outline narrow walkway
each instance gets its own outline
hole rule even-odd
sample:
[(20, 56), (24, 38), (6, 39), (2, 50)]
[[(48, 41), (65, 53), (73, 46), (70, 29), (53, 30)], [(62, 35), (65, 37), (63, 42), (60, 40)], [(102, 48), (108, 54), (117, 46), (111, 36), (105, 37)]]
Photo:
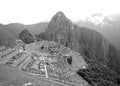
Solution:
[(45, 74), (46, 78), (48, 78), (48, 74), (47, 69), (45, 62), (45, 59), (43, 55), (42, 56), (44, 63), (44, 69), (45, 67), (44, 71), (45, 69)]

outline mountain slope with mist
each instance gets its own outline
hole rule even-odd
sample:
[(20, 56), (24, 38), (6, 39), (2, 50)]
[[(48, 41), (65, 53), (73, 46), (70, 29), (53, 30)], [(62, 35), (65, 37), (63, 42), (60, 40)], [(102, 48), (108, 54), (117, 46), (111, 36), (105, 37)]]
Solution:
[[(25, 44), (29, 44), (35, 42), (43, 40), (49, 41), (53, 41), (58, 43), (59, 44), (69, 48), (79, 53), (87, 63), (89, 65), (83, 69), (81, 69), (77, 68), (76, 73), (88, 82), (90, 85), (95, 86), (119, 86), (120, 84), (120, 74), (119, 76), (120, 70), (120, 56), (117, 54), (119, 54), (115, 47), (107, 40), (106, 41), (106, 37), (105, 37), (96, 30), (94, 30), (95, 26), (93, 29), (93, 30), (87, 27), (87, 23), (86, 26), (86, 27), (79, 26), (75, 24), (65, 16), (63, 12), (58, 12), (58, 13), (54, 15), (49, 23), (41, 24), (38, 25), (38, 24), (34, 26), (35, 25), (26, 25), (28, 26), (22, 25), (16, 25), (20, 28), (18, 32), (12, 34), (11, 39), (15, 36), (14, 40), (18, 38), (22, 40)], [(87, 20), (88, 26), (89, 24), (92, 26), (93, 23), (90, 23)], [(98, 21), (96, 25), (101, 26), (101, 24), (99, 25)], [(1, 36), (1, 38), (3, 41), (4, 36)], [(42, 24), (45, 27), (40, 27)], [(1, 44), (5, 45), (4, 41), (3, 44), (1, 41)], [(13, 23), (12, 25), (16, 27), (15, 23), (14, 25)], [(50, 53), (55, 53), (51, 51), (53, 50), (49, 50), (52, 52)], [(9, 37), (5, 42), (8, 41)], [(2, 24), (1, 27), (3, 27)], [(8, 42), (6, 43), (10, 44)], [(84, 21), (83, 24), (84, 26)], [(13, 31), (15, 31), (14, 29)], [(42, 48), (44, 48), (43, 46)], [(73, 67), (74, 69), (74, 66)]]
[(6, 25), (0, 24), (0, 46), (4, 45), (7, 46), (11, 46), (13, 43), (18, 37), (21, 31), (25, 29), (28, 29), (32, 35), (34, 35), (42, 32), (45, 31), (46, 26), (47, 28), (48, 23), (46, 22), (42, 22), (44, 23), (40, 23), (31, 25), (25, 25), (17, 23), (13, 23)]
[[(83, 27), (80, 27), (72, 23), (62, 12), (59, 12), (53, 16), (46, 30), (46, 32), (41, 33), (36, 36), (38, 40), (39, 39), (53, 41), (54, 41), (72, 49), (73, 50), (80, 53), (88, 63), (89, 65), (87, 69), (83, 70), (78, 70), (78, 74), (84, 78), (86, 80), (93, 86), (117, 86), (120, 82), (119, 83), (120, 78), (119, 75), (114, 75), (115, 72), (120, 73), (120, 59), (118, 53), (118, 52), (115, 47), (108, 42), (105, 37), (101, 35), (98, 31)], [(98, 77), (98, 79), (95, 78)]]
[(120, 35), (120, 14), (116, 14), (107, 16), (105, 16), (101, 14), (97, 14), (93, 16), (92, 15), (89, 17), (84, 21), (81, 20), (75, 24), (79, 25), (77, 26), (81, 26), (93, 29), (93, 30), (97, 30), (99, 32), (113, 45), (118, 49), (116, 50), (119, 50), (120, 52), (120, 40), (119, 35), (120, 37), (119, 33)]

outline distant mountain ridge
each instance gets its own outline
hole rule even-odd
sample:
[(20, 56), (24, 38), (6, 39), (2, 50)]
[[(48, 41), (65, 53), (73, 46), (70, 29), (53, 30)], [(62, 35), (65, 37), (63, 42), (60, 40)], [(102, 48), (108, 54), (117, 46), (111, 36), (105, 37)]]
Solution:
[[(81, 20), (80, 21), (75, 23), (75, 24), (77, 24), (78, 26), (80, 26), (80, 27), (85, 27), (96, 30), (101, 33), (113, 45), (120, 51), (120, 45), (119, 45), (120, 44), (119, 42), (120, 42), (120, 39), (119, 39), (119, 33), (120, 33), (119, 27), (120, 27), (119, 25), (120, 25), (120, 21), (119, 20), (120, 20), (120, 14), (117, 14), (117, 15), (111, 15), (110, 17), (106, 17), (106, 16), (104, 16), (101, 14), (98, 13), (98, 14), (94, 14), (94, 15), (92, 15), (92, 17), (88, 18), (88, 20), (84, 21)], [(13, 42), (17, 38), (19, 34), (23, 29), (28, 29), (32, 35), (38, 34), (45, 31), (48, 25), (49, 22), (43, 22), (44, 23), (32, 24), (32, 25), (24, 25), (24, 24), (19, 24), (19, 23), (11, 23), (12, 24), (4, 25), (4, 24), (0, 24), (0, 31), (2, 34), (1, 35), (4, 34), (4, 38), (1, 38), (6, 40), (6, 39), (11, 39), (11, 40), (14, 40), (9, 43)], [(96, 25), (90, 21), (87, 21), (90, 20), (91, 18), (93, 18), (94, 22), (98, 22), (98, 24)], [(100, 17), (101, 18), (100, 21), (96, 20), (96, 17), (97, 17), (97, 19)], [(101, 24), (101, 22), (104, 22), (104, 25), (103, 24)], [(6, 42), (5, 44), (9, 45)], [(2, 30), (1, 29), (4, 29), (4, 31)], [(101, 25), (103, 25), (102, 28)], [(93, 18), (94, 16), (95, 18)], [(102, 19), (104, 17), (104, 19)], [(103, 21), (101, 21), (101, 20), (103, 20)], [(4, 44), (3, 42), (2, 44)], [(0, 41), (0, 42), (2, 42)], [(6, 34), (5, 34), (6, 33)], [(2, 36), (1, 36), (2, 37)], [(9, 42), (9, 41), (8, 41)]]
[[(120, 66), (119, 68), (120, 62), (119, 64), (120, 59), (118, 55), (118, 53), (116, 49), (100, 34), (97, 31), (88, 29), (89, 28), (79, 27), (71, 22), (64, 14), (63, 12), (59, 12), (54, 16), (53, 16), (52, 20), (48, 23), (41, 24), (29, 25), (26, 26), (22, 24), (16, 24), (2, 25), (0, 26), (1, 28), (0, 30), (1, 34), (0, 44), (3, 45), (10, 46), (19, 36), (20, 32), (24, 30), (24, 29), (28, 29), (28, 30), (31, 34), (33, 36), (37, 34), (36, 38), (40, 40), (45, 40), (54, 41), (59, 43), (76, 51), (80, 53), (90, 59), (95, 60), (103, 64), (105, 65), (103, 66), (108, 66), (113, 70), (119, 72), (120, 70)], [(44, 28), (41, 26), (42, 25), (44, 26)], [(26, 37), (25, 39), (27, 40)], [(32, 32), (33, 31), (35, 32)], [(39, 33), (41, 34), (38, 34)]]
[[(53, 16), (51, 20), (45, 27), (47, 28), (43, 30), (43, 33), (41, 29), (39, 30), (41, 31), (34, 35), (29, 29), (23, 29), (18, 36), (18, 38), (22, 40), (24, 43), (29, 44), (34, 42), (37, 43), (37, 41), (45, 40), (46, 41), (52, 41), (57, 42), (57, 43), (73, 50), (79, 53), (88, 64), (89, 65), (85, 68), (87, 69), (79, 69), (79, 68), (76, 70), (77, 74), (86, 80), (90, 85), (95, 86), (119, 86), (120, 84), (120, 57), (118, 54), (118, 52), (115, 47), (108, 42), (105, 37), (101, 35), (98, 31), (90, 29), (85, 27), (81, 27), (73, 23), (65, 16), (63, 12), (58, 12)], [(50, 49), (48, 49), (52, 52), (50, 53), (54, 53)], [(43, 46), (42, 48), (44, 48)], [(52, 48), (54, 48), (53, 46)]]
[[(53, 41), (54, 41), (63, 45), (66, 47), (68, 47), (71, 49), (77, 51), (75, 52), (79, 52), (88, 63), (88, 64), (92, 64), (90, 66), (90, 68), (83, 70), (79, 70), (78, 73), (81, 76), (85, 79), (93, 86), (118, 86), (115, 84), (120, 84), (119, 79), (120, 78), (116, 79), (117, 81), (111, 79), (116, 78), (118, 77), (114, 75), (112, 72), (113, 71), (120, 73), (120, 59), (117, 51), (114, 46), (109, 43), (98, 31), (89, 29), (90, 28), (80, 27), (71, 22), (62, 12), (59, 12), (53, 16), (45, 32), (39, 34), (38, 39)], [(107, 67), (108, 69), (108, 70), (106, 69)], [(106, 74), (101, 74), (104, 73)], [(112, 73), (113, 75), (112, 77)], [(119, 78), (119, 75), (118, 76)], [(110, 78), (111, 77), (113, 78)]]
[(83, 20), (85, 21), (81, 20), (78, 22), (75, 23), (79, 26), (81, 26), (93, 29), (93, 30), (97, 30), (99, 32), (112, 44), (120, 51), (120, 40), (119, 35), (120, 37), (119, 33), (120, 35), (120, 28), (119, 30), (120, 26), (120, 14), (116, 14), (107, 16), (105, 16), (101, 14), (95, 14), (97, 15), (92, 15), (85, 20)]
[[(102, 64), (117, 72), (119, 72), (120, 70), (120, 58), (119, 58), (117, 50), (98, 32), (94, 30), (89, 29), (84, 27), (80, 27), (72, 23), (62, 12), (58, 12), (51, 20), (46, 30), (46, 32), (44, 32), (44, 35), (40, 36), (45, 38), (39, 38), (39, 36), (38, 35), (38, 39), (48, 40), (50, 41), (54, 41), (59, 43), (74, 50), (78, 52), (84, 56), (90, 59), (97, 61), (97, 62)], [(42, 33), (38, 34), (41, 35)], [(46, 33), (46, 38), (45, 36)]]
[(25, 29), (28, 29), (32, 35), (34, 35), (42, 32), (45, 31), (46, 26), (47, 28), (48, 22), (42, 22), (44, 23), (40, 23), (31, 25), (26, 25), (17, 23), (13, 23), (6, 25), (0, 24), (0, 46), (4, 45), (7, 46), (11, 46), (13, 43), (18, 37), (21, 31)]

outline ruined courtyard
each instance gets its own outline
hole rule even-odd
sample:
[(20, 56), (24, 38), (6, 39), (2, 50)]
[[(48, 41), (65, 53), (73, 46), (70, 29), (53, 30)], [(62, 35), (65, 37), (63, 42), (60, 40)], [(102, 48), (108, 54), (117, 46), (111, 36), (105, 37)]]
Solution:
[(80, 69), (83, 69), (87, 67), (87, 64), (80, 54), (74, 51), (69, 48), (64, 47), (64, 46), (54, 42), (46, 41), (42, 41), (36, 42), (29, 44), (25, 44), (20, 41), (19, 40), (13, 48), (5, 47), (4, 46), (0, 48), (0, 64), (3, 65), (17, 69), (21, 71), (23, 71), (31, 75), (37, 76), (45, 78), (62, 83), (64, 83), (73, 86), (82, 86), (84, 83), (84, 86), (88, 86), (88, 83), (81, 77), (76, 74), (76, 71)]

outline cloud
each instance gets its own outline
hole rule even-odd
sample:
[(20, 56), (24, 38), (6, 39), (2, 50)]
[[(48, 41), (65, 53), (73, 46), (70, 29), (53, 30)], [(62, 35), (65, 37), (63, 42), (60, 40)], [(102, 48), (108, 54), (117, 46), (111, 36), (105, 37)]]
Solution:
[(79, 19), (83, 19), (87, 18), (85, 17), (94, 13), (101, 13), (106, 15), (111, 14), (116, 12), (120, 12), (118, 9), (120, 9), (119, 0), (0, 0), (0, 23), (5, 23), (5, 24), (14, 22), (18, 22), (26, 24), (38, 23), (39, 22), (45, 21), (49, 21), (54, 14), (59, 11), (63, 11), (67, 17), (73, 21), (78, 21)]

